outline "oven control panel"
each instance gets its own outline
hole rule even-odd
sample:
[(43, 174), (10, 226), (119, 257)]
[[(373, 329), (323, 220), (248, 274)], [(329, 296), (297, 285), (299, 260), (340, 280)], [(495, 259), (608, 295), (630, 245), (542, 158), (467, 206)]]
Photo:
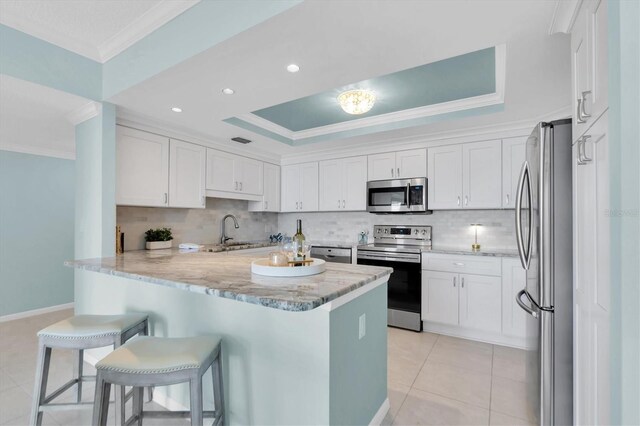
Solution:
[(374, 225), (374, 241), (379, 243), (392, 244), (417, 245), (431, 245), (432, 230), (431, 226), (397, 225), (398, 226), (382, 225)]

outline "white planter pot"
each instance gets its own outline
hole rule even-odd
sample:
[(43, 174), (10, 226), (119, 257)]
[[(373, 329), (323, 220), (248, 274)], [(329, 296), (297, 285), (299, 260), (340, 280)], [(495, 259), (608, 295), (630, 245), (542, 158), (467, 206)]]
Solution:
[(171, 248), (172, 246), (172, 240), (168, 240), (170, 241), (162, 241), (146, 242), (146, 249), (148, 250), (163, 249)]

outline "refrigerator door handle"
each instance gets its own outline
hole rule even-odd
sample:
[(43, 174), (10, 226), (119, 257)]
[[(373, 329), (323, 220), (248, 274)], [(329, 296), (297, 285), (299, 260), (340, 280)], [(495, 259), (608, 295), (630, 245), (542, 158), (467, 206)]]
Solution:
[(529, 270), (530, 255), (532, 240), (532, 225), (530, 222), (528, 229), (528, 249), (525, 253), (525, 245), (523, 239), (521, 222), (522, 210), (522, 192), (523, 192), (526, 179), (529, 184), (528, 192), (529, 218), (531, 222), (531, 204), (532, 204), (530, 183), (528, 162), (526, 160), (522, 167), (516, 192), (515, 213), (516, 237), (519, 255), (522, 265), (525, 270)]
[(538, 312), (531, 307), (526, 305), (522, 300), (522, 295), (526, 295), (529, 302), (533, 307), (533, 302), (528, 294), (524, 288), (517, 293), (516, 300), (517, 304), (526, 312), (533, 316), (534, 318), (538, 318), (539, 315)]

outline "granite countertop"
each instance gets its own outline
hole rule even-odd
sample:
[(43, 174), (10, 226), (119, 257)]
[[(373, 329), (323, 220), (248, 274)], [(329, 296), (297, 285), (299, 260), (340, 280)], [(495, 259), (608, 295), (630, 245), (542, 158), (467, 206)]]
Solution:
[(313, 309), (387, 275), (392, 272), (392, 268), (332, 263), (327, 263), (325, 273), (304, 277), (267, 277), (251, 273), (251, 262), (264, 256), (247, 254), (242, 256), (230, 256), (226, 253), (200, 251), (200, 252), (181, 253), (176, 249), (147, 251), (130, 251), (116, 257), (69, 261), (65, 262), (66, 266), (92, 271), (213, 296), (222, 297), (282, 310), (293, 311), (305, 311)]
[(225, 252), (241, 250), (250, 249), (269, 247), (277, 247), (279, 243), (273, 243), (266, 241), (258, 241), (256, 242), (233, 242), (229, 245), (215, 244), (206, 244), (202, 245), (198, 251), (214, 253), (221, 252)]
[(494, 249), (490, 248), (481, 250), (476, 252), (472, 251), (470, 247), (459, 247), (435, 245), (431, 248), (422, 250), (422, 253), (433, 253), (446, 254), (463, 255), (482, 256), (505, 257), (518, 257), (518, 253), (517, 250), (509, 249)]

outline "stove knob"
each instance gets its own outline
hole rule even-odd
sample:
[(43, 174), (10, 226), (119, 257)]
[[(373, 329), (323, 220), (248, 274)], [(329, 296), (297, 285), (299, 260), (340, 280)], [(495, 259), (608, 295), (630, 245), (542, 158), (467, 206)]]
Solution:
[(385, 234), (388, 234), (389, 232), (388, 228), (387, 230), (386, 228), (384, 231)]
[(422, 235), (426, 235), (426, 230), (422, 230)]
[(377, 233), (379, 234), (383, 231), (381, 229), (377, 229)]
[(416, 235), (420, 232), (417, 230), (418, 229), (414, 230), (414, 234)]

